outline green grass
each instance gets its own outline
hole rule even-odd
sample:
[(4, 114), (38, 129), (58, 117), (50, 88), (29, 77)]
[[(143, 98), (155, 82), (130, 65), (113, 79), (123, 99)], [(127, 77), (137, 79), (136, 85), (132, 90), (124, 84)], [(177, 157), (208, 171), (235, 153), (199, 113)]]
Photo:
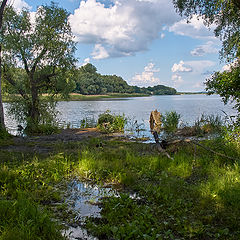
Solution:
[[(91, 180), (100, 184), (109, 183), (123, 189), (119, 197), (111, 197), (102, 199), (102, 218), (98, 219), (89, 218), (86, 222), (86, 228), (100, 239), (234, 239), (240, 239), (240, 161), (229, 160), (209, 152), (202, 148), (186, 143), (169, 147), (168, 151), (174, 157), (173, 161), (160, 154), (152, 145), (137, 143), (112, 141), (99, 138), (92, 138), (86, 142), (52, 143), (51, 147), (54, 149), (50, 156), (43, 156), (30, 153), (17, 153), (0, 150), (0, 239), (62, 239), (60, 233), (61, 225), (54, 220), (62, 215), (70, 221), (74, 221), (72, 215), (66, 212), (58, 213), (50, 207), (52, 203), (61, 203), (63, 199), (64, 183), (75, 177)], [(221, 138), (202, 142), (206, 146), (211, 147), (216, 151), (240, 160), (240, 147)], [(138, 197), (133, 198), (130, 193), (134, 193)]]

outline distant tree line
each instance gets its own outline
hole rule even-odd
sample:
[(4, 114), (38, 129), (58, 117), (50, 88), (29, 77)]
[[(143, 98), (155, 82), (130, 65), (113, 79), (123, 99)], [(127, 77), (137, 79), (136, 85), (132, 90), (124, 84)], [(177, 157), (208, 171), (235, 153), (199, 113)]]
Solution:
[(131, 86), (127, 84), (127, 82), (120, 77), (115, 75), (102, 75), (98, 73), (96, 67), (89, 63), (76, 70), (75, 77), (76, 86), (74, 92), (87, 95), (99, 94), (114, 93), (139, 93), (143, 94), (162, 95), (173, 95), (177, 93), (176, 89), (168, 87), (163, 85), (159, 85), (152, 87), (145, 87)]

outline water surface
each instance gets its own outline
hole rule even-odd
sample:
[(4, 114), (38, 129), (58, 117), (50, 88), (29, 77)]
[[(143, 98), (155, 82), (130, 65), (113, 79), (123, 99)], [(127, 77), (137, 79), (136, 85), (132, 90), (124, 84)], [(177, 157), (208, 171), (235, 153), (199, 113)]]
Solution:
[[(67, 123), (74, 128), (80, 127), (82, 119), (88, 118), (97, 120), (99, 115), (109, 109), (112, 113), (119, 114), (125, 114), (125, 116), (133, 122), (136, 120), (140, 123), (143, 123), (149, 133), (149, 118), (151, 111), (157, 109), (160, 113), (164, 113), (167, 111), (176, 111), (181, 114), (181, 118), (183, 122), (191, 124), (201, 116), (201, 114), (211, 115), (211, 114), (224, 116), (223, 111), (229, 115), (235, 114), (236, 112), (231, 105), (224, 105), (219, 96), (215, 95), (208, 96), (203, 94), (195, 94), (193, 95), (173, 95), (155, 96), (145, 97), (123, 98), (105, 99), (94, 101), (63, 101), (58, 103), (57, 108), (60, 113), (58, 117), (61, 124), (66, 126)], [(6, 114), (5, 116), (6, 122), (6, 126), (10, 129), (16, 129), (17, 124)], [(6, 109), (6, 102), (4, 106)]]

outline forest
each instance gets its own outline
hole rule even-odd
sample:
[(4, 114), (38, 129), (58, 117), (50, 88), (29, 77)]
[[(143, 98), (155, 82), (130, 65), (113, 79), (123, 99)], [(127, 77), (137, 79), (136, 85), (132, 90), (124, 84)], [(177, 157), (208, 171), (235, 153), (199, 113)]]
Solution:
[(89, 63), (76, 70), (75, 75), (75, 82), (76, 86), (73, 91), (77, 93), (89, 95), (101, 94), (114, 93), (138, 93), (152, 95), (173, 95), (177, 93), (176, 89), (168, 87), (163, 85), (159, 85), (152, 87), (145, 87), (131, 86), (121, 77), (114, 75), (102, 75), (98, 73), (96, 67)]

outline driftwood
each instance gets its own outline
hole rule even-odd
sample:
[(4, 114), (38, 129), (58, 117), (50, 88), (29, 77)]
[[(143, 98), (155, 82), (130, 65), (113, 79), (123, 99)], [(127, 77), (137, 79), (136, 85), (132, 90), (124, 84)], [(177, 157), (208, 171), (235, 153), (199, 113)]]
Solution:
[(150, 120), (149, 120), (151, 132), (158, 132), (156, 133), (160, 132), (162, 123), (161, 120), (161, 116), (160, 111), (159, 113), (156, 109), (155, 111), (152, 111), (150, 115)]
[(150, 128), (155, 140), (157, 148), (158, 151), (163, 154), (170, 159), (173, 160), (173, 158), (168, 154), (164, 148), (165, 148), (164, 141), (160, 142), (158, 134), (159, 131), (160, 133), (161, 125), (161, 114), (156, 110), (151, 112), (150, 117), (149, 124), (150, 122)]

